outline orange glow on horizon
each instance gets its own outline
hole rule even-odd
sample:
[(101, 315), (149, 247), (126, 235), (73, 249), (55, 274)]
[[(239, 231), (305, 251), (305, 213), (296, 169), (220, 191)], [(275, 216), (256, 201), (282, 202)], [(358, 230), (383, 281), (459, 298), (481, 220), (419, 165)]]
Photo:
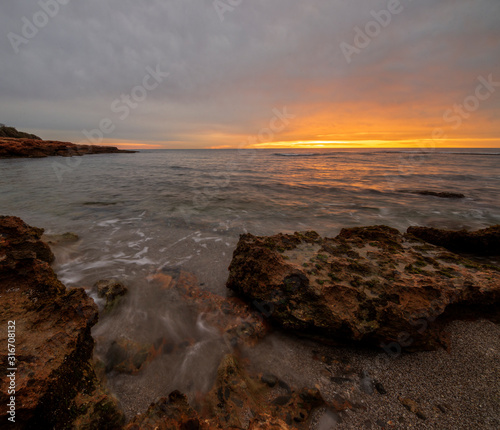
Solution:
[(259, 143), (247, 147), (250, 148), (270, 149), (275, 148), (290, 149), (294, 148), (301, 149), (322, 149), (340, 148), (344, 149), (349, 148), (363, 148), (367, 149), (372, 148), (418, 148), (431, 150), (435, 148), (498, 148), (499, 139), (473, 139), (474, 145), (470, 139), (451, 139), (444, 141), (439, 141), (431, 139), (403, 139), (401, 140), (363, 140), (341, 141), (320, 141), (316, 140), (304, 141), (291, 141), (269, 142)]

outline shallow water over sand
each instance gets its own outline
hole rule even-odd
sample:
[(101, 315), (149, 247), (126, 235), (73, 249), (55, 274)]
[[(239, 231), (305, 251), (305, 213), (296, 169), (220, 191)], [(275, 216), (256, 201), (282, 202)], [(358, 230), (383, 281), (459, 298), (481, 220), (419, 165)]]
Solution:
[[(410, 225), (425, 225), (446, 228), (480, 228), (500, 223), (500, 175), (498, 150), (436, 151), (426, 154), (404, 151), (296, 151), (288, 150), (232, 151), (147, 151), (132, 155), (103, 155), (69, 159), (0, 160), (0, 205), (2, 214), (19, 216), (32, 225), (46, 228), (47, 233), (76, 232), (81, 240), (56, 247), (55, 271), (68, 287), (91, 287), (99, 279), (118, 278), (130, 288), (130, 294), (115, 313), (102, 317), (94, 332), (97, 342), (97, 354), (104, 358), (111, 342), (122, 335), (137, 341), (154, 343), (159, 337), (168, 338), (174, 346), (168, 354), (161, 354), (136, 376), (109, 373), (109, 383), (129, 414), (141, 411), (156, 397), (178, 388), (196, 401), (197, 393), (210, 389), (220, 357), (231, 349), (206, 321), (172, 291), (162, 290), (150, 277), (159, 270), (184, 270), (196, 274), (202, 288), (226, 295), (227, 268), (240, 233), (249, 232), (259, 235), (315, 229), (320, 235), (334, 236), (344, 227), (384, 224), (403, 230)], [(290, 358), (301, 353), (292, 347), (283, 354), (286, 343), (281, 340), (259, 349), (258, 365), (261, 371), (266, 362), (279, 360), (284, 375)], [(403, 193), (397, 190), (453, 191), (465, 194), (465, 199), (447, 199)], [(296, 375), (296, 362), (288, 368), (294, 384), (308, 384), (309, 374)]]

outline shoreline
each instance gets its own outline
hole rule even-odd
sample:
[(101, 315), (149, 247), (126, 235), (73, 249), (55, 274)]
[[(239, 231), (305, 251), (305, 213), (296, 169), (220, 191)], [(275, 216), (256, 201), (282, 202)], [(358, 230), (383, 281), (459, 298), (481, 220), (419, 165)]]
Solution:
[[(197, 423), (195, 428), (227, 428), (223, 418), (229, 412), (230, 419), (238, 419), (242, 405), (251, 407), (257, 415), (255, 420), (236, 422), (236, 428), (246, 428), (244, 423), (261, 426), (252, 428), (300, 428), (323, 429), (328, 424), (340, 429), (417, 428), (427, 429), (496, 428), (500, 418), (495, 408), (498, 401), (498, 388), (495, 383), (498, 374), (500, 326), (496, 323), (479, 318), (475, 321), (454, 321), (448, 325), (451, 333), (449, 350), (439, 349), (435, 351), (406, 353), (392, 358), (380, 350), (354, 346), (328, 346), (313, 339), (300, 338), (262, 325), (264, 313), (252, 310), (243, 302), (208, 293), (192, 275), (160, 270), (153, 280), (163, 291), (179, 291), (179, 300), (197, 308), (197, 312), (212, 314), (214, 309), (226, 309), (223, 315), (210, 320), (209, 324), (225, 333), (227, 351), (209, 393), (193, 398), (198, 407), (192, 410), (181, 393), (170, 398), (165, 405), (169, 413), (181, 413), (176, 424)], [(40, 269), (48, 266), (37, 259), (42, 257), (47, 263), (53, 260), (47, 246), (39, 240), (42, 230), (22, 226), (18, 218), (14, 223), (25, 234), (16, 238), (4, 229), (2, 247), (9, 250), (0, 261), (0, 269), (9, 274), (11, 281), (18, 278), (22, 289), (22, 280), (13, 268), (33, 264)], [(104, 399), (111, 406), (114, 402), (107, 392), (103, 364), (90, 364), (85, 357), (81, 362), (74, 362), (76, 370), (80, 366), (95, 374), (94, 385), (100, 394), (87, 401), (87, 419), (101, 419), (95, 414), (98, 399)], [(159, 400), (144, 416), (145, 409), (127, 425), (129, 430), (146, 428), (147, 419), (163, 425), (168, 421)], [(21, 365), (18, 377), (22, 387), (30, 378), (23, 372), (21, 350), (25, 355), (30, 345), (23, 343), (23, 314), (21, 310), (16, 328), (18, 359)], [(163, 339), (144, 362), (144, 372), (155, 372), (155, 358), (168, 353), (170, 347)], [(67, 314), (63, 320), (71, 321), (84, 315), (88, 324), (94, 325), (96, 321), (86, 291), (83, 295), (86, 309), (83, 313)], [(119, 409), (115, 404), (108, 412), (115, 418), (108, 428), (123, 428), (123, 411), (130, 420), (133, 414)], [(241, 382), (256, 389), (241, 390), (227, 378), (235, 368)], [(303, 417), (293, 415), (296, 399), (304, 397), (311, 401), (301, 412)], [(80, 289), (66, 289), (63, 285), (59, 292), (72, 297), (79, 294)], [(271, 402), (255, 402), (255, 396), (264, 391)], [(99, 317), (113, 318), (113, 314), (101, 309)], [(90, 339), (86, 339), (84, 348), (88, 357)], [(124, 348), (143, 348), (130, 342)], [(4, 283), (1, 294), (11, 294)], [(50, 305), (52, 299), (43, 298), (46, 307)], [(143, 399), (141, 403), (149, 403), (155, 399)], [(90, 334), (87, 324), (83, 330)], [(237, 325), (245, 320), (246, 326)], [(223, 392), (223, 399), (216, 397)], [(70, 350), (63, 354), (73, 355)]]
[(122, 150), (112, 146), (84, 145), (76, 144), (69, 142), (65, 142), (24, 138), (20, 138), (0, 137), (0, 159), (38, 158), (43, 158), (53, 156), (67, 157), (88, 155), (105, 154), (115, 154), (113, 153), (128, 154), (136, 153), (139, 151), (129, 150)]

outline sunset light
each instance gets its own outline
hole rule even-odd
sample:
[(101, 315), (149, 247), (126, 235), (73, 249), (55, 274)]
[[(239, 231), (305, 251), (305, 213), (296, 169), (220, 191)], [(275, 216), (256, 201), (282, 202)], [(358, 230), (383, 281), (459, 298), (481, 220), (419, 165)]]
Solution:
[(500, 0), (4, 0), (0, 17), (0, 199), (0, 429), (11, 430), (421, 430), (500, 430)]

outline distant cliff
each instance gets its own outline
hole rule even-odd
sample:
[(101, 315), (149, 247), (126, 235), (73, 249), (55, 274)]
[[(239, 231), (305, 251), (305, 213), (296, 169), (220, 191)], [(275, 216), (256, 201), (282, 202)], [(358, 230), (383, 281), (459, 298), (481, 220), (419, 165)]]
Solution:
[(85, 145), (77, 145), (69, 142), (49, 141), (27, 138), (12, 138), (0, 137), (0, 159), (4, 158), (41, 158), (51, 156), (62, 156), (66, 157), (75, 156), (80, 156), (90, 154), (123, 153), (134, 153), (138, 151), (121, 150), (115, 147), (107, 146)]
[(33, 134), (18, 131), (17, 129), (13, 127), (9, 127), (2, 124), (0, 124), (0, 137), (15, 138), (25, 138), (37, 140), (41, 140), (41, 138)]

